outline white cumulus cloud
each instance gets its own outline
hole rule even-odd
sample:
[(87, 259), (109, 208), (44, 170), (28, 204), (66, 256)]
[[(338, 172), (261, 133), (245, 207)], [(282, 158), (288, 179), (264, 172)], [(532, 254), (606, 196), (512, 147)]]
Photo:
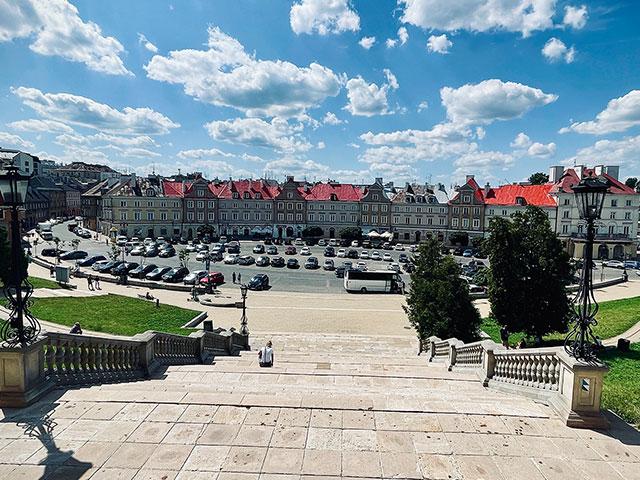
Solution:
[(497, 120), (508, 120), (518, 118), (533, 108), (543, 106), (553, 102), (557, 99), (557, 95), (544, 93), (542, 90), (514, 82), (504, 82), (498, 79), (489, 79), (476, 84), (468, 84), (456, 89), (449, 87), (442, 88), (440, 92), (443, 105), (447, 112), (447, 116), (451, 121), (469, 124), (489, 124)]
[(520, 132), (511, 143), (510, 145), (512, 148), (521, 149), (525, 149), (529, 147), (532, 143), (529, 136), (522, 132)]
[(581, 5), (580, 7), (568, 6), (565, 7), (565, 14), (563, 20), (563, 24), (577, 30), (584, 28), (587, 22), (588, 18), (588, 13), (586, 5)]
[(360, 19), (357, 13), (352, 7), (349, 0), (302, 0), (293, 4), (290, 11), (290, 24), (292, 29), (296, 34), (300, 34), (304, 33), (309, 34), (316, 33), (323, 35), (334, 33), (341, 33), (347, 31), (358, 31), (360, 27)]
[(565, 133), (572, 131), (579, 133), (600, 135), (609, 133), (622, 132), (640, 124), (640, 90), (632, 90), (624, 96), (610, 100), (606, 108), (597, 115), (595, 120), (584, 122), (577, 122), (568, 127), (561, 129), (559, 133)]
[(141, 45), (149, 51), (153, 53), (157, 53), (158, 49), (156, 45), (149, 41), (144, 34), (140, 33), (138, 33), (138, 40)]
[(443, 54), (448, 54), (450, 49), (453, 44), (448, 38), (446, 34), (443, 34), (439, 36), (432, 35), (428, 38), (427, 45), (427, 51), (431, 52)]
[(26, 105), (34, 110), (41, 116), (47, 119), (94, 129), (109, 133), (132, 135), (158, 135), (165, 134), (180, 126), (162, 114), (149, 108), (136, 108), (128, 107), (118, 110), (108, 105), (100, 103), (86, 97), (65, 93), (44, 93), (36, 88), (18, 87), (10, 90)]
[(28, 141), (17, 135), (12, 134), (7, 132), (0, 131), (0, 148), (26, 149), (32, 149), (36, 147), (32, 142)]
[(307, 67), (300, 67), (290, 62), (279, 60), (259, 60), (247, 53), (239, 42), (216, 27), (209, 27), (208, 50), (189, 49), (173, 51), (167, 57), (156, 54), (145, 67), (150, 79), (183, 85), (186, 94), (210, 104), (235, 108), (250, 116), (273, 116), (288, 117), (302, 115), (306, 109), (319, 105), (329, 96), (336, 96), (341, 89), (342, 81), (332, 70), (313, 62)]
[(32, 41), (29, 48), (36, 53), (47, 56), (59, 56), (69, 61), (84, 63), (90, 70), (113, 75), (133, 75), (124, 65), (120, 56), (124, 52), (124, 48), (118, 40), (110, 36), (104, 36), (100, 27), (95, 23), (90, 21), (86, 22), (81, 19), (77, 8), (66, 0), (0, 0), (0, 42), (29, 37)]
[(369, 50), (376, 42), (376, 37), (374, 36), (368, 37), (364, 36), (366, 37), (362, 37), (360, 41), (358, 42), (360, 46), (366, 50)]
[(449, 32), (464, 30), (475, 32), (484, 32), (496, 30), (502, 30), (512, 32), (519, 32), (525, 37), (536, 31), (546, 30), (553, 27), (553, 19), (557, 0), (397, 0), (403, 10), (401, 20), (406, 23), (410, 24), (429, 30), (437, 30)]
[(556, 144), (552, 142), (548, 144), (544, 144), (537, 142), (535, 142), (528, 148), (527, 153), (529, 156), (536, 157), (546, 158), (551, 156), (555, 154), (556, 150)]
[(326, 113), (323, 119), (323, 123), (329, 125), (337, 125), (341, 124), (345, 122), (337, 117), (333, 112), (326, 112)]
[(28, 119), (26, 120), (21, 120), (8, 123), (7, 126), (15, 130), (29, 132), (65, 133), (73, 133), (73, 129), (66, 124), (53, 120)]
[(554, 62), (563, 60), (567, 63), (572, 63), (575, 58), (575, 49), (573, 46), (569, 48), (560, 40), (554, 37), (546, 42), (542, 50), (542, 53), (549, 61)]
[(198, 149), (182, 150), (178, 152), (177, 156), (182, 159), (204, 159), (216, 157), (232, 157), (235, 155), (220, 150), (216, 148), (209, 149)]
[(349, 102), (344, 108), (355, 116), (365, 116), (384, 115), (392, 113), (388, 107), (388, 103), (387, 94), (390, 88), (394, 89), (398, 87), (397, 81), (394, 75), (389, 71), (385, 69), (388, 82), (381, 87), (374, 83), (368, 83), (360, 76), (350, 79), (347, 83), (347, 95)]

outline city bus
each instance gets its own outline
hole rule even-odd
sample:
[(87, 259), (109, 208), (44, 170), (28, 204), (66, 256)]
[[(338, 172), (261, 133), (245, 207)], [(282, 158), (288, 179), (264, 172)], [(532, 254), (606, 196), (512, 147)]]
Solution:
[(404, 289), (404, 284), (399, 274), (394, 271), (362, 271), (355, 269), (345, 270), (344, 279), (344, 287), (347, 292), (356, 292), (365, 293), (369, 292), (390, 293), (401, 293)]

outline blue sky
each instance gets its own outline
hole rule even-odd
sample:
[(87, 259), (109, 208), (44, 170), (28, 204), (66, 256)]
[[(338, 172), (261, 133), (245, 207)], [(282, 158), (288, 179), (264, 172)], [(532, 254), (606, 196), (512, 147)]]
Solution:
[(493, 184), (520, 180), (553, 164), (620, 164), (623, 176), (639, 175), (640, 119), (638, 6), (632, 1), (494, 0), (275, 0), (160, 1), (0, 0), (0, 58), (4, 67), (0, 82), (0, 146), (18, 148), (63, 162), (78, 160), (103, 163), (138, 174), (201, 170), (210, 177), (268, 176), (280, 178), (289, 173), (312, 180), (370, 181), (377, 176), (396, 181), (461, 181), (468, 172)]

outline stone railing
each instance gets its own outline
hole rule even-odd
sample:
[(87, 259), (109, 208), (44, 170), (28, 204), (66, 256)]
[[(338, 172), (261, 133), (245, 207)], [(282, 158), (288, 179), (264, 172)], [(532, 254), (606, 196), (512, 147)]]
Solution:
[(0, 347), (0, 407), (23, 407), (29, 404), (58, 385), (86, 385), (138, 379), (149, 377), (155, 370), (163, 366), (205, 363), (215, 356), (224, 355), (236, 355), (243, 350), (249, 350), (249, 337), (234, 331), (219, 329), (215, 331), (198, 331), (185, 336), (149, 331), (130, 338), (120, 338), (47, 332), (28, 347)]
[(599, 362), (586, 362), (577, 360), (571, 357), (561, 348), (537, 348), (510, 350), (501, 345), (489, 340), (466, 344), (454, 338), (443, 340), (431, 336), (428, 340), (429, 346), (429, 361), (439, 360), (444, 361), (450, 371), (456, 368), (467, 368), (476, 373), (485, 386), (511, 393), (523, 395), (546, 403), (552, 407), (569, 426), (587, 428), (606, 428), (609, 424), (600, 411), (604, 375), (608, 369), (605, 365)]

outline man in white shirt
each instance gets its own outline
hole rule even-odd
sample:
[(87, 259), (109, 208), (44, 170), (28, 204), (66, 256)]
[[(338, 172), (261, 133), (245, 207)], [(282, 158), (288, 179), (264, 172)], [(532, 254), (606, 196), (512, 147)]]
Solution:
[(273, 367), (274, 355), (272, 347), (272, 342), (268, 341), (265, 347), (263, 347), (258, 351), (259, 365), (262, 367)]

